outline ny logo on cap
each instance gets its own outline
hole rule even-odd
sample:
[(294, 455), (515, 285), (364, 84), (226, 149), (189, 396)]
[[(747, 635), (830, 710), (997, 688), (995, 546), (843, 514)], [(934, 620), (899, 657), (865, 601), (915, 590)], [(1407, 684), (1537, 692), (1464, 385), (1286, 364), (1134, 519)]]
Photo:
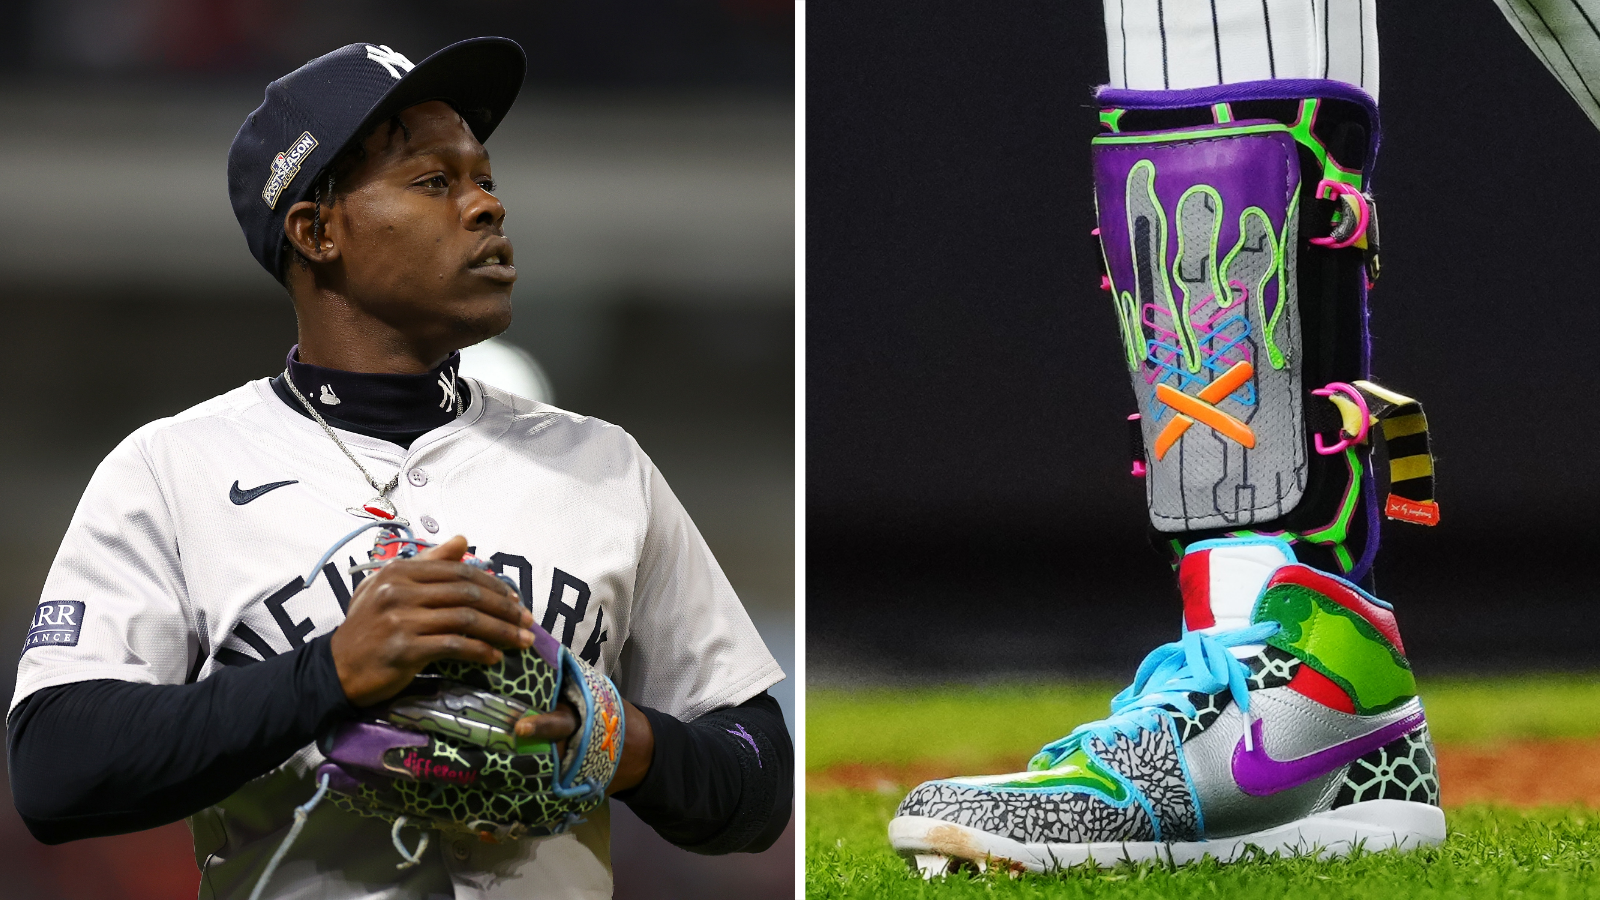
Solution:
[(414, 64), (402, 54), (385, 45), (374, 46), (366, 45), (367, 57), (379, 63), (397, 80), (403, 77), (397, 67), (409, 73), (414, 68)]

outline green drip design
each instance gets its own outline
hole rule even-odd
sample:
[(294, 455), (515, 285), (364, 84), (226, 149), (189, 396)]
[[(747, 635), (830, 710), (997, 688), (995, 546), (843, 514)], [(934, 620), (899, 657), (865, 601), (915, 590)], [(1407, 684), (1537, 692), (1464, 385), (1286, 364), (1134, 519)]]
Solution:
[[(1218, 279), (1222, 285), (1231, 285), (1230, 274), (1235, 260), (1254, 236), (1268, 237), (1273, 255), (1271, 262), (1251, 289), (1255, 299), (1258, 320), (1264, 322), (1263, 331), (1269, 364), (1276, 369), (1282, 369), (1287, 363), (1287, 358), (1276, 345), (1272, 336), (1279, 318), (1287, 304), (1281, 299), (1270, 322), (1266, 319), (1265, 294), (1267, 285), (1275, 278), (1278, 282), (1280, 299), (1284, 293), (1284, 254), (1288, 231), (1287, 222), (1282, 236), (1275, 232), (1267, 214), (1258, 207), (1252, 206), (1245, 209), (1239, 216), (1239, 241), (1227, 255), (1219, 268)], [(1231, 306), (1234, 298), (1228, 286), (1226, 303), (1221, 301), (1222, 293), (1218, 294), (1220, 307)], [(1298, 197), (1294, 196), (1288, 210), (1288, 217), (1295, 214)]]
[[(1176, 281), (1183, 294), (1183, 315), (1180, 321), (1184, 339), (1190, 348), (1198, 348), (1199, 340), (1194, 331), (1192, 319), (1195, 307), (1211, 297), (1216, 297), (1220, 306), (1231, 305), (1231, 295), (1218, 276), (1218, 241), (1223, 218), (1223, 203), (1219, 192), (1210, 185), (1199, 184), (1190, 187), (1181, 195), (1177, 203), (1178, 233), (1178, 247), (1175, 265), (1178, 272), (1183, 271), (1188, 251), (1185, 223), (1185, 206), (1195, 197), (1209, 197), (1212, 202), (1210, 226), (1205, 249), (1207, 255), (1200, 260), (1202, 269), (1210, 273), (1208, 295), (1197, 298), (1193, 296), (1188, 282), (1179, 277)], [(1192, 372), (1199, 372), (1201, 365), (1199, 352), (1189, 353), (1187, 368)], [(1227, 257), (1231, 260), (1238, 247)]]
[[(1276, 277), (1281, 297), (1286, 280), (1285, 267), (1290, 220), (1298, 213), (1298, 192), (1292, 195), (1283, 232), (1276, 231), (1266, 213), (1258, 207), (1248, 207), (1239, 214), (1239, 240), (1218, 265), (1219, 238), (1224, 210), (1219, 192), (1208, 184), (1191, 185), (1178, 199), (1178, 265), (1181, 269), (1189, 254), (1187, 231), (1183, 226), (1183, 210), (1199, 194), (1212, 198), (1213, 210), (1207, 249), (1210, 255), (1201, 263), (1210, 267), (1211, 294), (1224, 309), (1235, 301), (1227, 276), (1238, 256), (1255, 235), (1267, 237), (1274, 257), (1253, 288), (1269, 364), (1279, 370), (1289, 363), (1286, 355), (1277, 344), (1275, 333), (1287, 304), (1280, 302), (1269, 322), (1265, 313), (1265, 287)], [(1133, 213), (1139, 178), (1144, 177), (1144, 190), (1156, 218), (1159, 284), (1155, 290), (1162, 298), (1145, 298), (1120, 288), (1110, 277), (1111, 267), (1105, 257), (1105, 242), (1102, 234), (1102, 259), (1123, 335), (1128, 366), (1135, 372), (1146, 354), (1139, 313), (1142, 303), (1163, 301), (1174, 324), (1187, 371), (1198, 372), (1202, 365), (1191, 318), (1194, 307), (1208, 298), (1192, 296), (1188, 283), (1178, 280), (1183, 299), (1180, 316), (1166, 262), (1170, 228), (1166, 212), (1155, 191), (1156, 168), (1152, 160), (1138, 160), (1130, 170), (1127, 181), (1127, 235), (1133, 235)], [(1092, 143), (1107, 146), (1141, 145), (1255, 134), (1291, 133), (1289, 128), (1279, 123), (1261, 123), (1185, 131), (1180, 133), (1112, 134), (1097, 136)], [(1102, 120), (1110, 112), (1122, 114), (1123, 110), (1102, 111)], [(1100, 216), (1096, 199), (1096, 219)]]
[[(1156, 168), (1152, 160), (1144, 159), (1136, 162), (1131, 169), (1127, 180), (1126, 227), (1130, 240), (1135, 231), (1133, 212), (1136, 185), (1142, 172), (1145, 179), (1145, 189), (1151, 207), (1155, 212), (1158, 243), (1155, 261), (1156, 292), (1161, 294), (1178, 334), (1186, 367), (1192, 372), (1198, 371), (1200, 366), (1193, 339), (1175, 304), (1167, 267), (1169, 226), (1166, 214), (1155, 191)], [(1124, 297), (1122, 306), (1128, 311), (1123, 322), (1130, 334), (1142, 338), (1138, 312), (1144, 298), (1136, 296), (1132, 298)], [(1130, 345), (1137, 344), (1138, 357), (1143, 358), (1145, 350), (1141, 340), (1130, 340)]]
[(1292, 654), (1340, 686), (1350, 696), (1359, 714), (1370, 715), (1394, 708), (1416, 695), (1415, 679), (1405, 658), (1372, 624), (1358, 614), (1307, 586), (1280, 583), (1265, 591), (1253, 617), (1253, 622), (1276, 621), (1283, 629), (1266, 643)]
[[(1144, 355), (1144, 348), (1141, 343), (1142, 331), (1139, 326), (1137, 305), (1132, 295), (1126, 291), (1120, 291), (1111, 277), (1111, 267), (1105, 251), (1105, 243), (1103, 235), (1099, 241), (1102, 259), (1102, 271), (1106, 273), (1106, 279), (1109, 286), (1113, 304), (1121, 329), (1126, 360), (1130, 372), (1137, 372), (1139, 364)], [(1100, 221), (1100, 213), (1097, 192), (1094, 197), (1095, 214), (1096, 222)]]
[(1115, 133), (1120, 131), (1120, 120), (1127, 110), (1124, 109), (1103, 109), (1099, 115), (1099, 120), (1102, 126), (1106, 127), (1109, 131)]
[[(1218, 281), (1226, 287), (1226, 303), (1221, 299), (1223, 294), (1219, 292), (1219, 306), (1225, 308), (1231, 306), (1235, 300), (1232, 292), (1230, 275), (1234, 261), (1247, 245), (1252, 221), (1263, 227), (1268, 235), (1273, 234), (1270, 219), (1265, 212), (1258, 207), (1252, 206), (1247, 208), (1240, 214), (1238, 225), (1240, 236), (1239, 242), (1226, 256), (1219, 267)], [(1282, 268), (1277, 264), (1278, 243), (1275, 239), (1272, 243), (1274, 254), (1274, 263), (1268, 267), (1258, 285), (1251, 289), (1259, 296), (1272, 275)], [(1263, 308), (1261, 318), (1265, 319)]]
[(1116, 305), (1119, 319), (1123, 324), (1123, 333), (1125, 341), (1125, 349), (1130, 371), (1137, 372), (1139, 364), (1144, 355), (1144, 348), (1140, 342), (1141, 332), (1139, 328), (1137, 316), (1137, 303), (1131, 294), (1125, 291), (1117, 293), (1113, 284), (1114, 305)]
[(1276, 238), (1275, 247), (1276, 258), (1273, 267), (1278, 280), (1278, 293), (1279, 301), (1269, 321), (1266, 317), (1264, 307), (1266, 278), (1262, 280), (1257, 292), (1257, 301), (1261, 308), (1260, 318), (1266, 323), (1264, 327), (1264, 343), (1267, 350), (1270, 364), (1276, 369), (1282, 369), (1287, 363), (1286, 356), (1278, 346), (1276, 340), (1276, 331), (1287, 304), (1285, 265), (1287, 254), (1296, 250), (1287, 246), (1290, 224), (1297, 220), (1299, 201), (1299, 192), (1295, 191), (1287, 208), (1284, 232)]

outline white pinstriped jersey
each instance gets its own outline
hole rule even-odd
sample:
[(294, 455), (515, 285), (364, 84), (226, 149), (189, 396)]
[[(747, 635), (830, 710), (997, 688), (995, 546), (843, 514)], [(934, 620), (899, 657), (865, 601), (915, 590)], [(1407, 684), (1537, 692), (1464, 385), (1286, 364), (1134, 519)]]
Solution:
[[(138, 430), (111, 452), (90, 481), (47, 578), (40, 607), (50, 618), (29, 631), (40, 639), (21, 656), (13, 704), (44, 687), (95, 679), (178, 685), (297, 647), (339, 625), (355, 584), (345, 571), (372, 546), (370, 530), (341, 549), (308, 590), (302, 579), (330, 544), (362, 522), (346, 511), (370, 498), (373, 490), (318, 425), (287, 408), (263, 379)], [(419, 438), (409, 449), (345, 431), (340, 436), (377, 479), (403, 473), (391, 496), (403, 517), (436, 521), (439, 538), (464, 533), (477, 552), (517, 580), (537, 622), (616, 681), (624, 697), (684, 719), (742, 702), (784, 678), (702, 538), (650, 460), (625, 431), (469, 380), (473, 402), (460, 418)], [(460, 841), (431, 849), (424, 864), (398, 876), (387, 823), (354, 817), (323, 803), (272, 880), (272, 897), (336, 898), (465, 897), (610, 897), (608, 817), (604, 806), (569, 834), (499, 845)], [(287, 763), (191, 818), (204, 897), (245, 897), (289, 826), (294, 806), (309, 798), (319, 753), (308, 746)], [(291, 481), (239, 504), (229, 490)]]

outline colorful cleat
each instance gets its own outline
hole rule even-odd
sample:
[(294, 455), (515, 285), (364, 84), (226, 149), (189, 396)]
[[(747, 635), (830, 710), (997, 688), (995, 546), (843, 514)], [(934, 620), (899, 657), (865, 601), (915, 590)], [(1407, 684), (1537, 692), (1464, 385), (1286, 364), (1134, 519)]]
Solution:
[(1158, 648), (1143, 661), (1132, 684), (1111, 701), (1111, 717), (1081, 726), (1043, 748), (1021, 773), (944, 779), (923, 783), (905, 798), (888, 828), (892, 845), (927, 878), (966, 866), (1040, 872), (1087, 863), (1105, 867), (1125, 860), (1181, 864), (1209, 857), (1228, 863), (1251, 852), (1342, 857), (1355, 849), (1417, 848), (1442, 842), (1446, 830), (1427, 724), (1391, 608), (1346, 580), (1300, 564), (1286, 540), (1254, 536), (1202, 541), (1189, 545), (1178, 570), (1186, 625), (1181, 640)]

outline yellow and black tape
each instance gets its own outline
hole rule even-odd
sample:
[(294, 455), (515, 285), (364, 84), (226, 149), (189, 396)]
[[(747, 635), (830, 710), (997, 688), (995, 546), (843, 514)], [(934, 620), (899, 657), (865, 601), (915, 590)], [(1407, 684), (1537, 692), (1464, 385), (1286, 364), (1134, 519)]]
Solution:
[(1383, 438), (1388, 459), (1388, 495), (1385, 499), (1385, 515), (1392, 519), (1430, 525), (1438, 524), (1438, 506), (1435, 499), (1434, 464), (1426, 415), (1420, 402), (1369, 381), (1356, 381), (1351, 384), (1361, 393), (1367, 404), (1372, 423)]

